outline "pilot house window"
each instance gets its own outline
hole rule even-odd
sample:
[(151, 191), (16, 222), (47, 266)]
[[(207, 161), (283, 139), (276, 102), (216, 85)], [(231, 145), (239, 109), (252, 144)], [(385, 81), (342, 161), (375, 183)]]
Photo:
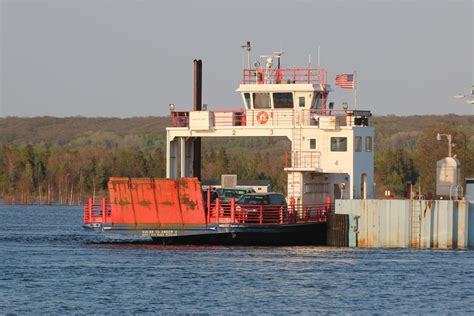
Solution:
[(299, 107), (305, 107), (305, 97), (300, 97), (298, 98), (299, 100)]
[(273, 93), (273, 101), (274, 107), (275, 109), (282, 108), (293, 108), (293, 97), (292, 93)]
[(244, 93), (245, 104), (247, 109), (250, 109), (251, 107), (251, 102), (250, 93)]
[(355, 152), (361, 152), (362, 150), (362, 137), (360, 136), (355, 136), (354, 141), (354, 148)]
[(334, 152), (343, 152), (347, 151), (347, 137), (331, 137), (331, 151)]
[(254, 93), (253, 96), (253, 100), (254, 108), (257, 109), (261, 109), (270, 108), (270, 94), (268, 93)]
[(372, 152), (372, 137), (370, 136), (366, 136), (365, 142), (366, 146), (366, 152)]
[(311, 106), (311, 109), (321, 109), (322, 107), (322, 99), (321, 94), (318, 93), (314, 95)]

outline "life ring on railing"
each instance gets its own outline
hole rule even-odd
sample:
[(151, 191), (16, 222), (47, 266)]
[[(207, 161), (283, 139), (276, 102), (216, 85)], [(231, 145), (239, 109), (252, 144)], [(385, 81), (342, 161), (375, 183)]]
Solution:
[(264, 111), (260, 111), (257, 115), (257, 121), (261, 124), (266, 124), (268, 121), (269, 117), (268, 113)]

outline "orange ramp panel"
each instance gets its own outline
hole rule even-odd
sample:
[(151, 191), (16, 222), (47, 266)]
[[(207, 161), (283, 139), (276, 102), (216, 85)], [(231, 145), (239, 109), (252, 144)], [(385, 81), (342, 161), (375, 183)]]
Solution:
[(197, 178), (163, 179), (154, 179), (146, 178), (140, 179), (118, 178), (110, 178), (108, 184), (112, 213), (112, 224), (132, 224), (137, 225), (144, 224), (167, 225), (195, 225), (206, 224), (206, 219), (203, 205), (201, 184)]

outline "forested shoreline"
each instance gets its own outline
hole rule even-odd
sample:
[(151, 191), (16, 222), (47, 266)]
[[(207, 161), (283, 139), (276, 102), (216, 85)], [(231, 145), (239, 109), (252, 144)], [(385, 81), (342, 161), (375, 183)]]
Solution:
[[(102, 118), (69, 117), (65, 118), (46, 117), (24, 118), (9, 117), (0, 119), (0, 196), (5, 203), (28, 204), (32, 203), (82, 205), (88, 197), (99, 198), (106, 195), (107, 179), (112, 176), (147, 177), (165, 177), (165, 129), (169, 122), (168, 117)], [(372, 118), (371, 123), (376, 129), (375, 153), (376, 163), (376, 180), (378, 196), (387, 189), (399, 196), (403, 196), (408, 180), (425, 193), (434, 191), (435, 161), (447, 155), (447, 142), (436, 140), (436, 132), (453, 134), (455, 146), (452, 151), (462, 163), (462, 177), (474, 177), (474, 116), (445, 115), (441, 116), (381, 116)], [(203, 139), (203, 179), (218, 179), (222, 173), (236, 173), (240, 179), (270, 179), (275, 191), (285, 191), (286, 176), (283, 170), (284, 153), (289, 150), (289, 142), (283, 138), (251, 137), (253, 138)]]

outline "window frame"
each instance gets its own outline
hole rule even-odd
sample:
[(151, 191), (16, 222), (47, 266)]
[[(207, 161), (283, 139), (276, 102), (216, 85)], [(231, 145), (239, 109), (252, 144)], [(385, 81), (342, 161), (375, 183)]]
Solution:
[[(354, 152), (362, 152), (362, 147), (363, 149), (362, 142), (362, 136), (355, 136), (354, 139)], [(360, 141), (357, 141), (358, 140)]]
[(373, 152), (373, 140), (372, 136), (366, 136), (365, 139), (365, 152)]
[[(272, 96), (273, 108), (276, 109), (294, 109), (294, 105), (293, 94), (292, 92), (273, 92), (271, 98)], [(275, 105), (279, 102), (275, 102), (275, 95), (284, 95), (291, 96), (291, 97), (286, 99), (286, 101), (291, 100), (291, 107), (278, 107)]]
[[(330, 137), (330, 151), (333, 152), (347, 152), (348, 148), (348, 137)], [(338, 140), (337, 143), (334, 143), (333, 140)], [(340, 148), (342, 143), (343, 144), (344, 144), (343, 148)], [(335, 144), (337, 144), (337, 147), (335, 147)]]
[[(252, 94), (254, 93), (248, 92), (244, 92), (243, 94), (244, 102), (247, 110), (248, 109), (252, 109)], [(248, 98), (245, 96), (248, 95)]]
[(285, 199), (283, 195), (275, 194), (270, 194), (269, 197), (271, 206), (272, 205), (283, 205), (285, 203)]
[[(267, 92), (254, 92), (253, 94), (252, 92), (253, 98), (252, 97), (253, 104), (253, 108), (256, 109), (272, 109), (272, 98), (271, 93)], [(256, 107), (256, 101), (257, 95), (267, 95), (268, 97), (268, 107)]]
[(310, 109), (311, 108), (313, 110), (317, 110), (322, 109), (322, 95), (319, 93), (315, 93), (313, 96)]
[(306, 97), (304, 96), (299, 96), (298, 99), (298, 107), (300, 108), (304, 108), (306, 105)]

